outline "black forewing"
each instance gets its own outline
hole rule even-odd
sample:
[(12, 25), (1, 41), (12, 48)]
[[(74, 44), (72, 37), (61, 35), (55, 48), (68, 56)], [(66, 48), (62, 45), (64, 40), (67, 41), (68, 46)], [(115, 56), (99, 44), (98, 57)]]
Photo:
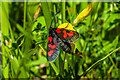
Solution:
[[(49, 32), (49, 37), (52, 37), (52, 42), (48, 41), (47, 50), (47, 58), (49, 62), (51, 62), (55, 60), (58, 56), (60, 52), (59, 47), (58, 37), (57, 36), (54, 32), (55, 31), (51, 29)], [(54, 45), (55, 45), (55, 48), (53, 49), (49, 47), (49, 44)], [(49, 51), (53, 51), (52, 55), (49, 55)]]
[[(57, 35), (62, 41), (70, 43), (75, 42), (79, 37), (79, 33), (75, 31), (66, 29), (64, 28), (62, 28), (60, 29), (61, 33), (58, 33), (56, 32)], [(64, 32), (65, 30), (67, 34), (71, 32), (74, 34), (72, 36), (68, 36), (68, 34), (66, 38), (64, 38)], [(56, 30), (57, 30), (57, 29), (56, 28)]]

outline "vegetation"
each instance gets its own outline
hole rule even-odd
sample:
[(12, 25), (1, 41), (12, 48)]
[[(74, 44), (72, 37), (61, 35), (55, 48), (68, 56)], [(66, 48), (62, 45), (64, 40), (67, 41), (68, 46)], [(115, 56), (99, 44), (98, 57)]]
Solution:
[[(14, 2), (2, 2), (2, 31), (2, 68), (0, 68), (0, 72), (2, 69), (2, 78), (26, 78), (33, 79), (38, 78), (42, 79), (45, 78), (60, 79), (64, 78), (69, 79), (73, 79), (78, 78), (76, 79), (85, 78), (119, 78), (120, 72), (120, 65), (119, 67), (120, 61), (120, 38), (119, 40), (120, 34), (120, 16), (120, 3), (118, 2), (100, 3), (102, 2), (61, 2), (63, 3), (43, 2), (40, 3), (36, 2), (33, 3), (29, 2), (20, 2), (22, 3)], [(85, 9), (88, 5), (92, 5), (91, 9), (92, 9), (89, 15), (79, 22), (75, 24), (74, 23), (74, 28), (80, 35), (79, 39), (75, 42), (75, 46), (74, 53), (72, 54), (65, 53), (60, 47), (60, 54), (57, 59), (53, 62), (51, 62), (51, 63), (47, 61), (47, 39), (49, 32), (49, 28), (51, 24), (51, 21), (52, 23), (52, 27), (57, 27), (61, 24), (65, 23), (69, 23), (73, 24), (73, 22), (76, 18), (79, 13)], [(37, 18), (35, 20), (34, 18), (34, 14), (35, 14), (38, 7), (39, 5), (40, 7), (40, 11)], [(60, 12), (54, 18), (53, 23), (52, 20), (56, 12)], [(77, 54), (76, 51), (81, 52), (83, 53)], [(42, 28), (46, 28), (47, 29), (42, 29)], [(32, 31), (35, 30), (34, 32)]]

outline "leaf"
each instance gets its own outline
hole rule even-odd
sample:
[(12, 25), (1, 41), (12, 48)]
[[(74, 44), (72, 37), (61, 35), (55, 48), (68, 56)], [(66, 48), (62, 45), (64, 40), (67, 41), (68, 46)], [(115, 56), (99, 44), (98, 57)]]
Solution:
[(59, 74), (59, 70), (58, 69), (55, 65), (54, 63), (50, 63), (52, 67), (56, 73), (57, 76)]
[[(104, 30), (108, 29), (108, 31), (109, 31), (116, 27), (116, 24), (117, 26), (119, 22), (114, 22), (116, 21), (114, 20), (118, 19), (118, 15), (119, 14), (112, 14), (108, 16), (104, 24), (103, 23), (103, 28)], [(119, 21), (119, 20), (116, 20), (118, 21)], [(107, 15), (106, 14), (106, 16), (107, 16)], [(104, 17), (104, 16), (103, 15), (103, 17)]]
[(28, 66), (33, 66), (42, 64), (47, 63), (47, 61), (46, 57), (41, 56), (39, 59), (40, 60), (32, 61), (26, 64)]
[(19, 78), (28, 78), (29, 76), (28, 72), (26, 71), (24, 67), (21, 67), (20, 71), (21, 71), (18, 77)]
[(16, 57), (13, 57), (13, 60), (11, 55), (11, 61), (12, 67), (16, 74), (19, 66), (19, 65), (18, 61)]
[(119, 36), (116, 36), (116, 37), (113, 41), (112, 43), (114, 48), (116, 48), (118, 44)]
[(37, 23), (36, 21), (32, 27), (32, 32), (37, 26), (37, 29), (42, 28), (45, 26), (46, 26), (45, 18), (42, 16), (37, 18)]
[(39, 5), (36, 12), (34, 16), (34, 20), (37, 18), (39, 13), (41, 9), (40, 5)]

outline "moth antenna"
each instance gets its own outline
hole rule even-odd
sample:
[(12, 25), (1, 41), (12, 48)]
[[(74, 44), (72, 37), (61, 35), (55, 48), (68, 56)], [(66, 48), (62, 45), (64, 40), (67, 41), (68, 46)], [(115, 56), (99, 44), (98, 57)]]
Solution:
[(53, 20), (55, 19), (55, 16), (60, 12), (56, 12), (56, 13), (53, 18), (51, 22), (50, 28), (51, 28)]
[(34, 29), (32, 32), (39, 30), (49, 29), (53, 27), (51, 27), (53, 21), (55, 18), (55, 16), (60, 12), (56, 12), (56, 13), (53, 18), (51, 22), (51, 24), (49, 28), (45, 28), (45, 27), (38, 29)]
[(48, 29), (44, 27), (39, 29), (34, 29), (32, 32), (39, 30), (41, 30)]

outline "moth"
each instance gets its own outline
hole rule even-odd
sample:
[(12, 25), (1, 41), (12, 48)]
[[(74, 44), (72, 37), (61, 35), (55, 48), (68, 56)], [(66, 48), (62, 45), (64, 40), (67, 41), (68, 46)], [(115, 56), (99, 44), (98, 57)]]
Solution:
[(79, 37), (79, 33), (73, 30), (71, 30), (65, 29), (69, 26), (68, 25), (64, 28), (54, 28), (50, 27), (49, 32), (49, 34), (47, 44), (47, 59), (49, 62), (53, 62), (59, 55), (60, 51), (59, 47), (61, 47), (63, 50), (64, 51), (67, 53), (71, 53), (71, 48), (73, 47), (69, 44), (75, 42)]

